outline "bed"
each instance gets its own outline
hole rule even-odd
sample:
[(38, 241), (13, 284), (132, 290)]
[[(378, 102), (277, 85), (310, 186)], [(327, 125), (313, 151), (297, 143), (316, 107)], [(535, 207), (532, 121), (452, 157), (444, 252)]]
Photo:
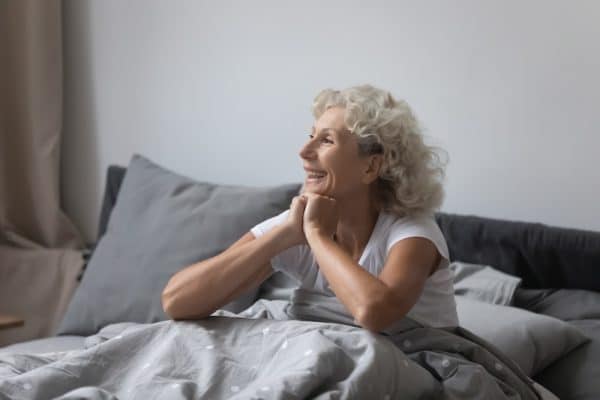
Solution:
[(160, 288), (176, 269), (220, 252), (254, 224), (285, 209), (301, 185), (295, 184), (258, 188), (198, 182), (168, 170), (137, 154), (127, 167), (113, 165), (108, 168), (97, 241), (90, 249), (86, 268), (57, 335), (0, 348), (0, 398), (84, 398), (95, 399), (130, 398), (404, 398), (529, 398), (600, 399), (600, 273), (600, 233), (547, 226), (540, 224), (440, 213), (435, 216), (449, 244), (461, 328), (431, 329), (405, 319), (388, 332), (374, 333), (357, 327), (337, 300), (297, 289), (295, 281), (277, 272), (259, 287), (231, 301), (205, 321), (167, 321), (160, 305)]

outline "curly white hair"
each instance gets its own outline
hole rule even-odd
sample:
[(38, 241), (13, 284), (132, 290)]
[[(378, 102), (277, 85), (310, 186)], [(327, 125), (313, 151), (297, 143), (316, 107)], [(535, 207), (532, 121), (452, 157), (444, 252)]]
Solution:
[[(358, 137), (359, 150), (362, 155), (379, 153), (384, 156), (377, 183), (378, 192), (382, 207), (386, 211), (402, 216), (415, 216), (432, 215), (442, 204), (444, 195), (443, 182), (447, 160), (447, 153), (438, 147), (426, 145), (418, 122), (406, 101), (394, 99), (391, 93), (369, 85), (361, 85), (342, 90), (324, 89), (315, 97), (312, 107), (313, 114), (316, 120), (330, 107), (341, 107), (345, 109), (345, 123), (349, 130)], [(442, 154), (446, 156), (446, 160), (442, 160)]]

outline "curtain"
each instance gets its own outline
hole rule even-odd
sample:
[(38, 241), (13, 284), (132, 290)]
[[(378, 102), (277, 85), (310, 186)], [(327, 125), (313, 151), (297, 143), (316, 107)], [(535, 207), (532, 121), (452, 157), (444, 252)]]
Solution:
[(60, 206), (60, 157), (63, 98), (61, 0), (1, 0), (0, 5), (0, 313), (21, 317), (25, 320), (25, 326), (0, 330), (0, 345), (51, 335), (57, 327), (77, 283), (77, 277), (83, 266), (82, 252), (84, 243), (81, 235)]

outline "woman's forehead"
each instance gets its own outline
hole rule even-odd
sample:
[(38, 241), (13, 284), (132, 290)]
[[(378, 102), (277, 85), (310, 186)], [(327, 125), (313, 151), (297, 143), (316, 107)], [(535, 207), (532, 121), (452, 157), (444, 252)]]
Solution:
[(349, 132), (344, 120), (344, 108), (334, 107), (327, 110), (314, 122), (313, 127), (313, 131), (317, 133), (324, 132), (328, 130), (334, 131), (339, 134)]

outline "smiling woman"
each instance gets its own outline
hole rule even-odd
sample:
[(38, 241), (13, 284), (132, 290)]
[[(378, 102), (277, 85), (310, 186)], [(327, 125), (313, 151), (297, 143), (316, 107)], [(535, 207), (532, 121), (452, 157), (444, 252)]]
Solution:
[[(174, 319), (205, 317), (240, 294), (259, 285), (275, 271), (282, 271), (298, 281), (300, 290), (312, 291), (337, 298), (357, 324), (374, 331), (394, 331), (395, 324), (406, 316), (426, 326), (456, 326), (458, 322), (447, 245), (432, 215), (442, 202), (443, 164), (436, 149), (425, 144), (414, 115), (406, 102), (394, 99), (390, 93), (367, 84), (340, 91), (327, 89), (318, 94), (313, 103), (314, 124), (307, 141), (299, 153), (306, 175), (302, 193), (293, 199), (290, 209), (257, 225), (222, 254), (192, 265), (174, 275), (163, 292), (163, 304), (166, 312)], [(197, 301), (197, 293), (203, 293), (203, 302)]]

